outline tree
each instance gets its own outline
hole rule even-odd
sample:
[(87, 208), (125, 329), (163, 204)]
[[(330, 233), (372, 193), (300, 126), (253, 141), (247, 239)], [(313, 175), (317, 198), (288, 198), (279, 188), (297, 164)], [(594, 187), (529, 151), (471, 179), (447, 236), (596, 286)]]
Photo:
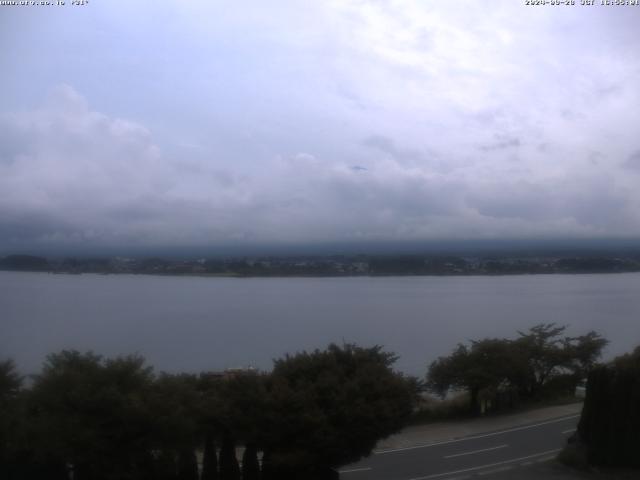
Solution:
[(519, 371), (518, 366), (522, 364), (521, 357), (514, 348), (511, 341), (502, 339), (486, 339), (478, 341), (472, 341), (470, 347), (459, 344), (449, 357), (441, 357), (430, 365), (427, 380), (427, 388), (444, 397), (451, 389), (458, 390), (466, 390), (469, 394), (469, 406), (471, 413), (480, 413), (480, 397), (494, 398), (498, 390), (515, 382)]
[(523, 381), (519, 386), (522, 393), (530, 397), (538, 395), (548, 381), (553, 378), (563, 375), (570, 375), (574, 377), (575, 383), (584, 379), (601, 354), (602, 350), (608, 341), (592, 330), (585, 335), (577, 337), (571, 337), (563, 336), (568, 326), (558, 326), (554, 323), (543, 323), (530, 328), (527, 333), (519, 332), (520, 337), (515, 341), (514, 346), (526, 359), (526, 370), (521, 377)]
[(218, 480), (218, 464), (215, 444), (214, 439), (212, 434), (207, 434), (205, 439), (201, 480)]
[(268, 375), (255, 372), (242, 372), (218, 382), (212, 395), (210, 394), (206, 403), (216, 410), (212, 417), (214, 426), (223, 436), (230, 436), (237, 442), (247, 444), (258, 444), (262, 442), (265, 431), (270, 426), (266, 424), (265, 411), (267, 407), (267, 389)]
[(105, 360), (91, 352), (83, 354), (75, 351), (65, 351), (48, 357), (41, 374), (36, 377), (30, 396), (34, 413), (30, 419), (34, 429), (38, 455), (54, 460), (59, 463), (73, 465), (75, 479), (81, 480), (85, 478), (100, 479), (126, 474), (141, 477), (145, 476), (150, 442), (149, 433), (152, 419), (146, 407), (146, 397), (153, 378), (151, 368), (144, 365), (144, 359), (136, 356), (123, 357), (112, 360)]
[(617, 358), (609, 364), (596, 367), (590, 372), (588, 381), (584, 406), (577, 432), (579, 440), (586, 448), (586, 458), (591, 465), (618, 467), (640, 467), (640, 346), (634, 352)]
[(14, 472), (18, 467), (15, 462), (15, 458), (19, 451), (19, 447), (16, 443), (16, 439), (21, 432), (22, 422), (19, 400), (23, 378), (17, 373), (15, 365), (12, 360), (0, 361), (0, 478), (11, 478), (18, 472)]
[(259, 480), (260, 476), (260, 468), (258, 459), (257, 454), (257, 448), (255, 444), (247, 444), (245, 450), (243, 454), (242, 467), (242, 480)]
[(570, 369), (581, 379), (586, 379), (590, 371), (594, 366), (601, 355), (601, 352), (609, 342), (594, 331), (587, 332), (587, 334), (570, 339), (565, 344), (565, 348), (570, 349), (570, 354), (571, 362)]
[(152, 449), (163, 452), (163, 461), (168, 465), (168, 457), (174, 458), (178, 474), (182, 479), (186, 475), (190, 475), (193, 451), (201, 445), (200, 424), (200, 412), (201, 394), (198, 389), (198, 377), (190, 374), (175, 374), (161, 373), (155, 380), (151, 386), (147, 401), (147, 408), (153, 419), (149, 434), (151, 438)]
[(178, 457), (178, 480), (198, 480), (198, 471), (196, 454), (194, 450), (186, 447), (180, 450)]
[(362, 348), (349, 344), (339, 346), (332, 344), (325, 351), (303, 352), (277, 360), (267, 386), (269, 423), (263, 443), (264, 453), (263, 461), (265, 478), (303, 478), (307, 479), (318, 478), (330, 469), (357, 460), (371, 452), (377, 441), (399, 430), (411, 413), (415, 398), (414, 384), (390, 368), (396, 358), (393, 354), (382, 351), (381, 347)]
[(240, 470), (236, 456), (235, 443), (229, 433), (223, 439), (220, 454), (220, 480), (240, 480)]
[(11, 359), (0, 362), (0, 405), (4, 406), (15, 398), (18, 394), (22, 385), (23, 379), (16, 371), (15, 363)]
[(514, 399), (521, 396), (533, 399), (543, 394), (552, 395), (573, 391), (578, 381), (582, 380), (595, 363), (607, 341), (593, 331), (578, 337), (562, 336), (567, 327), (551, 323), (535, 325), (527, 333), (519, 332), (518, 339), (488, 339), (472, 341), (469, 346), (460, 343), (449, 356), (439, 358), (430, 365), (427, 375), (427, 386), (429, 390), (442, 396), (451, 390), (466, 390), (469, 394), (471, 413), (480, 413), (482, 400), (485, 406), (498, 403), (505, 396), (510, 405), (514, 403)]

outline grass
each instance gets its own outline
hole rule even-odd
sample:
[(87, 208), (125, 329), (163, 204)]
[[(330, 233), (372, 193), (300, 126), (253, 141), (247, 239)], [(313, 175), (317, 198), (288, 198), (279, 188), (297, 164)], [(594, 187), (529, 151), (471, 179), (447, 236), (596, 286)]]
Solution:
[[(466, 392), (462, 392), (444, 399), (428, 395), (424, 395), (409, 421), (409, 425), (418, 425), (450, 420), (459, 420), (479, 417), (472, 414), (469, 409), (469, 396)], [(532, 401), (522, 401), (512, 408), (506, 408), (499, 410), (494, 410), (486, 413), (481, 417), (518, 413), (529, 410), (547, 407), (573, 404), (582, 402), (582, 399), (569, 395), (552, 398), (545, 398)]]

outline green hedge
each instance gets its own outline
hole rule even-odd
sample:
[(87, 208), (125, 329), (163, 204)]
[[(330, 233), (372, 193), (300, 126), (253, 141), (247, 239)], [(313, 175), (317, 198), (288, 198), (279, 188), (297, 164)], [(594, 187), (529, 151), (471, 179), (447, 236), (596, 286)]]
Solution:
[(586, 447), (587, 459), (590, 464), (601, 466), (640, 467), (640, 346), (633, 353), (617, 358), (613, 363), (595, 368), (589, 375), (584, 407), (578, 430), (580, 439)]

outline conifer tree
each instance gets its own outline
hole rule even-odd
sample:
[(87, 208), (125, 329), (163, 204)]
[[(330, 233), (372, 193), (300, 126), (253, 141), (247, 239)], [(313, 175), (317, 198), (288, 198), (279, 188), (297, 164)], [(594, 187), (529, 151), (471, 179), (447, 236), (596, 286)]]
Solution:
[(203, 466), (201, 480), (218, 480), (218, 463), (215, 443), (213, 435), (208, 434), (205, 439), (203, 459)]
[(260, 480), (260, 469), (258, 460), (257, 455), (257, 448), (255, 444), (251, 443), (247, 444), (243, 455), (242, 466), (242, 480)]
[(230, 435), (227, 434), (223, 439), (220, 455), (220, 480), (240, 480), (240, 470), (236, 456), (235, 447), (235, 443)]
[(191, 448), (183, 448), (180, 452), (178, 458), (178, 480), (198, 480), (198, 476), (197, 459), (194, 450)]

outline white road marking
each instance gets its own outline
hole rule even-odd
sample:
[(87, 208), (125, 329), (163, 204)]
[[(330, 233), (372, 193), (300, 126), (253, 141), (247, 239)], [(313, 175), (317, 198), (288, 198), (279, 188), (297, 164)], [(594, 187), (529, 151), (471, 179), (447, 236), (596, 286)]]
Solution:
[(508, 446), (509, 445), (506, 444), (498, 446), (482, 449), (477, 450), (473, 451), (456, 454), (445, 456), (443, 457), (446, 458), (451, 458), (479, 453), (489, 451), (495, 450), (508, 447)]
[(473, 471), (480, 470), (510, 463), (518, 462), (532, 458), (548, 455), (559, 452), (561, 449), (552, 450), (543, 452), (536, 454), (503, 461), (494, 463), (460, 470), (429, 475), (420, 477), (415, 477), (408, 480), (424, 480), (462, 473)]
[(570, 429), (562, 431), (561, 433), (564, 434), (572, 433), (576, 431), (576, 428), (572, 428), (574, 429)]
[(552, 456), (540, 458), (540, 459), (535, 460), (535, 463), (541, 463), (546, 462), (551, 460), (555, 457), (553, 454)]
[(579, 413), (578, 415), (574, 415), (543, 422), (536, 424), (513, 428), (501, 431), (455, 439), (432, 443), (392, 449), (374, 451), (373, 454), (375, 455), (399, 452), (404, 451), (425, 448), (471, 440), (499, 435), (506, 433), (528, 429), (550, 424), (556, 423), (580, 417)]
[(358, 468), (343, 470), (341, 470), (337, 471), (341, 474), (346, 473), (351, 473), (365, 471), (369, 471), (373, 469), (370, 467), (363, 467), (362, 468)]

